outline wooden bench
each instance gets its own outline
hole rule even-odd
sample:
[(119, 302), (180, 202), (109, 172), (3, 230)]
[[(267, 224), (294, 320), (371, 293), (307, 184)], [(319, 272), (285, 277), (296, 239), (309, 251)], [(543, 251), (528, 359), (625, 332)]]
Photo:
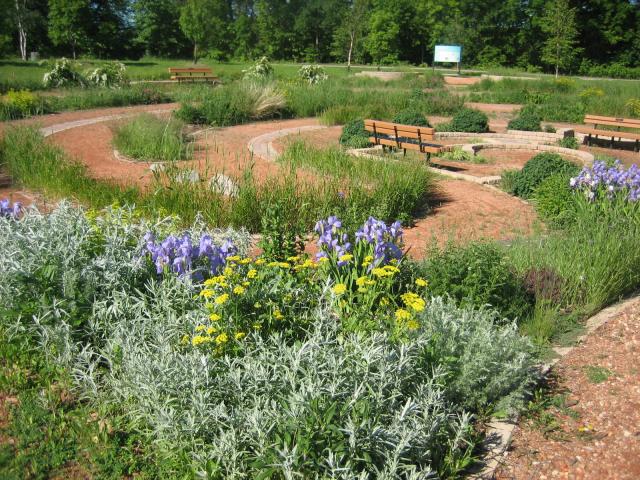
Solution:
[[(584, 119), (584, 123), (593, 125), (593, 127), (581, 126), (574, 128), (575, 132), (583, 133), (587, 135), (587, 144), (591, 145), (593, 135), (597, 140), (598, 136), (611, 137), (611, 147), (614, 147), (614, 141), (617, 136), (620, 142), (623, 138), (636, 141), (634, 151), (640, 151), (640, 120), (634, 119), (619, 118), (591, 115), (586, 115)], [(637, 129), (639, 132), (620, 131), (621, 128), (632, 129)], [(616, 127), (616, 130), (598, 128), (598, 126), (605, 126)]]
[(399, 124), (374, 120), (365, 120), (365, 130), (371, 133), (369, 141), (376, 145), (382, 145), (383, 148), (390, 147), (400, 149), (406, 154), (406, 150), (413, 150), (418, 151), (427, 155), (427, 159), (430, 159), (431, 154), (438, 154), (446, 148), (441, 145), (433, 143), (435, 130), (434, 128)]
[(201, 67), (179, 68), (170, 67), (168, 70), (171, 75), (170, 79), (174, 81), (183, 82), (209, 82), (214, 83), (219, 81), (218, 77), (214, 76), (211, 69), (207, 67)]

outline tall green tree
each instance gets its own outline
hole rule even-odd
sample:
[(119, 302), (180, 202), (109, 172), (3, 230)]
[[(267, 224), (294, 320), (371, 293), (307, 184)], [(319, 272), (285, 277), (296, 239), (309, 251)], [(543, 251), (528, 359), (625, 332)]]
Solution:
[(365, 41), (366, 47), (374, 62), (379, 70), (382, 63), (392, 63), (398, 60), (399, 53), (398, 36), (400, 31), (400, 27), (393, 14), (386, 10), (377, 10), (370, 15), (369, 32)]
[(576, 25), (576, 9), (570, 7), (568, 0), (551, 0), (547, 5), (544, 17), (541, 24), (542, 30), (547, 36), (542, 49), (542, 61), (554, 67), (556, 79), (559, 74), (559, 70), (570, 66), (578, 54), (577, 42), (578, 31)]
[(370, 8), (370, 4), (369, 0), (354, 0), (350, 1), (339, 25), (335, 30), (333, 38), (333, 45), (332, 53), (335, 57), (346, 60), (347, 68), (350, 69), (353, 57), (361, 43), (366, 31), (367, 24), (366, 19)]
[(187, 53), (189, 49), (189, 42), (180, 28), (179, 16), (175, 13), (180, 11), (180, 0), (137, 0), (133, 5), (134, 17), (136, 32), (136, 40), (144, 46), (144, 52), (149, 55), (176, 57)]
[(89, 0), (49, 0), (49, 35), (54, 44), (70, 47), (75, 60), (78, 50), (88, 45), (90, 37), (88, 28), (92, 23), (90, 4)]
[(180, 12), (180, 25), (182, 30), (185, 35), (193, 44), (193, 57), (194, 63), (197, 63), (199, 56), (199, 49), (205, 50), (212, 49), (219, 53), (224, 52), (227, 38), (226, 33), (230, 18), (229, 3), (224, 0), (186, 0), (183, 5)]

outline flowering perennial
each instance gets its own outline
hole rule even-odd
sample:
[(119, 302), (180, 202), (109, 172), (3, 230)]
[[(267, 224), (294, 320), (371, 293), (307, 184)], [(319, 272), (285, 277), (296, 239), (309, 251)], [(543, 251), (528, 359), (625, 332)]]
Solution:
[(0, 201), (0, 216), (7, 218), (17, 219), (20, 214), (22, 210), (22, 206), (20, 202), (16, 202), (11, 205), (10, 199), (4, 199)]
[(203, 235), (196, 246), (187, 232), (180, 237), (171, 235), (162, 241), (157, 241), (153, 233), (149, 232), (144, 237), (145, 245), (143, 255), (149, 255), (156, 268), (157, 273), (161, 274), (167, 268), (181, 276), (192, 273), (195, 279), (203, 279), (202, 269), (216, 275), (225, 265), (228, 257), (236, 254), (237, 249), (230, 241), (226, 241), (220, 246), (214, 244), (210, 235)]
[[(384, 222), (370, 217), (356, 233), (356, 246), (372, 247), (371, 259), (365, 258), (363, 262), (371, 270), (376, 267), (388, 264), (393, 259), (398, 260), (402, 258), (403, 232), (399, 220), (388, 226)], [(342, 222), (334, 215), (325, 220), (321, 220), (316, 223), (315, 231), (319, 236), (317, 244), (320, 250), (316, 258), (328, 257), (331, 253), (337, 255), (338, 261), (338, 266), (344, 266), (353, 260), (354, 256), (350, 253), (352, 245), (347, 234), (342, 231)]]
[(571, 178), (570, 185), (575, 191), (582, 191), (589, 200), (593, 201), (606, 195), (607, 198), (611, 199), (619, 193), (623, 195), (629, 202), (637, 202), (640, 198), (640, 168), (635, 164), (626, 169), (617, 159), (613, 166), (609, 167), (604, 161), (595, 161), (592, 167), (584, 167), (577, 177)]

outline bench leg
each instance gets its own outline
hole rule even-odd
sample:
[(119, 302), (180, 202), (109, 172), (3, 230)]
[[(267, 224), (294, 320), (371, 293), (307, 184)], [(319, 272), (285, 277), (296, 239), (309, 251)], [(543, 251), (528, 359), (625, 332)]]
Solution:
[(616, 137), (612, 136), (611, 141), (611, 148), (614, 148), (614, 142), (615, 138)]
[(635, 143), (635, 148), (634, 150), (635, 152), (639, 152), (640, 150), (640, 140), (636, 140)]
[(592, 140), (592, 136), (590, 133), (587, 138), (587, 145), (590, 146), (591, 146)]
[(407, 150), (405, 149), (403, 149), (403, 157), (406, 157)]
[(427, 164), (430, 164), (431, 153), (429, 152), (426, 153), (426, 158)]

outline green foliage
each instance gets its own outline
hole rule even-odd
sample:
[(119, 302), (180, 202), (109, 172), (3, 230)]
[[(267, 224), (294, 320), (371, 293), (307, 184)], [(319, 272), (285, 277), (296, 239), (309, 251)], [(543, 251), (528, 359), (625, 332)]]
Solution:
[(519, 116), (509, 121), (508, 125), (508, 129), (512, 130), (529, 131), (541, 131), (541, 117), (535, 109), (528, 106), (519, 111)]
[(386, 221), (401, 220), (405, 225), (411, 222), (415, 214), (423, 208), (431, 189), (432, 176), (420, 159), (408, 159), (396, 162), (377, 161), (367, 158), (352, 156), (337, 148), (319, 149), (307, 145), (303, 142), (294, 142), (285, 151), (279, 160), (289, 167), (309, 168), (317, 172), (334, 186), (334, 200), (326, 203), (334, 209), (318, 214), (316, 218), (338, 215), (346, 225), (352, 228), (359, 226), (370, 216)]
[(117, 88), (128, 84), (128, 80), (126, 74), (126, 69), (125, 65), (119, 62), (110, 62), (94, 69), (89, 72), (86, 77), (88, 82), (96, 86)]
[[(422, 307), (417, 328), (401, 342), (382, 327), (373, 334), (350, 334), (341, 327), (349, 318), (333, 308), (339, 299), (324, 286), (330, 280), (319, 266), (302, 258), (272, 264), (245, 258), (248, 237), (236, 231), (208, 232), (198, 223), (189, 232), (210, 233), (217, 245), (225, 238), (246, 242), (237, 256), (220, 273), (198, 285), (167, 273), (159, 282), (140, 260), (140, 238), (149, 229), (163, 239), (173, 220), (137, 221), (132, 210), (119, 208), (87, 215), (66, 203), (46, 216), (31, 210), (19, 221), (1, 221), (0, 259), (12, 252), (12, 261), (0, 273), (0, 303), (15, 307), (10, 317), (0, 316), (3, 333), (10, 324), (34, 334), (33, 343), (19, 347), (23, 358), (34, 358), (31, 347), (62, 371), (70, 372), (102, 422), (86, 422), (87, 409), (79, 408), (77, 430), (73, 410), (50, 401), (51, 413), (41, 414), (26, 401), (15, 407), (24, 418), (18, 438), (36, 437), (20, 454), (22, 464), (46, 475), (82, 451), (82, 461), (104, 458), (105, 477), (140, 473), (141, 478), (190, 476), (194, 469), (222, 479), (236, 473), (252, 478), (282, 473), (310, 477), (356, 477), (378, 469), (400, 477), (408, 465), (444, 478), (458, 476), (470, 463), (475, 440), (470, 413), (517, 407), (534, 377), (531, 344), (519, 335), (514, 324), (499, 326), (492, 312), (463, 309), (437, 298)], [(70, 260), (66, 275), (85, 278), (98, 288), (90, 309), (93, 321), (80, 328), (74, 327), (74, 313), (59, 307), (58, 299), (44, 298), (40, 307), (46, 321), (23, 312), (14, 292), (24, 290), (28, 280), (24, 275), (50, 256)], [(348, 433), (355, 428), (364, 435), (383, 435), (392, 442), (350, 443)], [(230, 325), (242, 325), (247, 335), (201, 340)], [(99, 458), (84, 440), (75, 443), (77, 431), (92, 433), (91, 440), (109, 454)], [(104, 363), (100, 370), (85, 361), (99, 353)], [(129, 283), (135, 273), (147, 278), (142, 285)], [(99, 234), (101, 249), (85, 249)], [(218, 292), (233, 287), (234, 293), (219, 300)], [(33, 448), (40, 444), (59, 448), (52, 450)], [(32, 428), (50, 422), (47, 429)], [(235, 437), (232, 446), (223, 442)], [(381, 326), (390, 319), (379, 318)]]
[(522, 320), (530, 314), (533, 306), (533, 299), (527, 292), (522, 278), (517, 276), (500, 248), (490, 243), (473, 243), (467, 246), (459, 246), (449, 245), (443, 249), (432, 247), (420, 269), (424, 277), (428, 279), (430, 292), (438, 296), (451, 296), (459, 305), (477, 308), (489, 305), (497, 311), (500, 317), (510, 320)]
[(43, 81), (44, 86), (48, 88), (52, 88), (78, 86), (84, 86), (87, 82), (83, 75), (76, 70), (76, 68), (72, 62), (64, 58), (56, 62), (52, 70), (44, 74)]
[(339, 140), (340, 144), (349, 148), (365, 148), (370, 146), (371, 144), (369, 140), (369, 132), (364, 127), (364, 120), (361, 119), (352, 121), (344, 126)]
[(185, 126), (181, 121), (173, 118), (163, 119), (151, 114), (142, 114), (115, 127), (113, 139), (114, 146), (123, 154), (136, 160), (155, 161), (171, 161), (186, 160), (192, 158), (194, 148), (193, 144), (188, 138), (184, 131)]
[(251, 67), (246, 70), (243, 70), (243, 78), (247, 80), (255, 80), (262, 81), (267, 80), (272, 78), (274, 74), (274, 70), (267, 57), (263, 55), (260, 59), (255, 62)]
[(325, 72), (324, 68), (318, 65), (304, 65), (300, 67), (298, 74), (300, 79), (310, 85), (315, 85), (322, 82), (326, 81), (328, 77)]
[(532, 197), (536, 189), (544, 180), (553, 175), (558, 174), (564, 174), (574, 176), (580, 171), (579, 167), (575, 164), (562, 158), (561, 156), (555, 153), (545, 153), (538, 154), (526, 163), (524, 167), (515, 177), (513, 188), (513, 194), (520, 197), (527, 199)]
[(23, 118), (42, 113), (47, 110), (41, 98), (26, 90), (17, 91), (11, 90), (3, 97), (0, 97), (0, 120), (10, 120)]
[(579, 150), (579, 144), (575, 136), (571, 136), (569, 137), (565, 137), (561, 139), (558, 141), (558, 145), (564, 148), (568, 148), (577, 150), (578, 148)]
[(394, 116), (392, 122), (407, 125), (418, 126), (431, 127), (428, 120), (423, 113), (415, 108), (410, 107), (406, 109), (399, 112)]
[(456, 162), (468, 162), (472, 163), (481, 164), (488, 163), (488, 160), (484, 157), (480, 155), (471, 153), (462, 149), (461, 147), (454, 147), (449, 150), (439, 155), (438, 157), (444, 160)]
[(566, 226), (573, 218), (575, 214), (575, 199), (569, 183), (572, 174), (564, 173), (557, 173), (549, 176), (539, 184), (534, 193), (533, 198), (537, 212), (544, 221), (553, 226), (558, 227)]
[(488, 131), (488, 117), (484, 113), (477, 110), (466, 108), (461, 108), (454, 116), (450, 123), (447, 124), (446, 129), (453, 132), (462, 132), (483, 133)]
[(287, 203), (289, 198), (295, 195), (296, 184), (291, 184), (287, 187), (291, 190), (286, 194), (270, 198), (264, 207), (261, 217), (261, 238), (259, 244), (265, 258), (272, 260), (284, 261), (288, 258), (299, 255), (304, 249), (304, 241), (308, 226), (303, 223), (304, 214), (292, 211)]
[(579, 54), (581, 49), (577, 48), (578, 40), (577, 38), (579, 33), (576, 23), (576, 8), (572, 8), (568, 0), (552, 0), (546, 5), (545, 14), (541, 22), (541, 29), (547, 36), (542, 51), (542, 61), (550, 65), (554, 66), (556, 78), (560, 69), (565, 69), (570, 66), (573, 61)]
[(194, 63), (197, 63), (200, 54), (199, 49), (208, 49), (212, 50), (217, 54), (221, 54), (224, 50), (227, 39), (226, 35), (229, 17), (229, 3), (219, 0), (187, 0), (181, 4), (179, 18), (180, 27), (185, 36), (193, 43), (193, 57)]

